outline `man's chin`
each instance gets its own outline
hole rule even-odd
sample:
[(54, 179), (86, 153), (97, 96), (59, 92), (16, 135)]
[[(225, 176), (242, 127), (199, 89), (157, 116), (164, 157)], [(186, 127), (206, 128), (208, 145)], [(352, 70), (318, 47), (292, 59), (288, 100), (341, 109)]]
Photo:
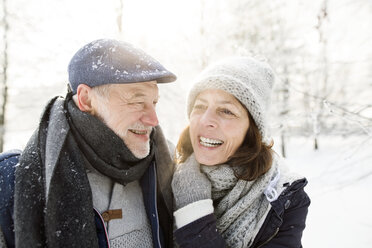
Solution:
[(150, 151), (149, 150), (145, 151), (131, 150), (131, 151), (136, 158), (141, 159), (142, 159), (148, 156)]
[(144, 158), (149, 155), (150, 151), (150, 142), (149, 140), (145, 141), (140, 141), (136, 140), (131, 137), (125, 136), (126, 137), (122, 137), (122, 139), (128, 148), (132, 153), (135, 157), (140, 159)]
[(142, 159), (148, 156), (150, 152), (150, 146), (149, 142), (145, 142), (147, 143), (142, 144), (126, 145), (136, 158)]

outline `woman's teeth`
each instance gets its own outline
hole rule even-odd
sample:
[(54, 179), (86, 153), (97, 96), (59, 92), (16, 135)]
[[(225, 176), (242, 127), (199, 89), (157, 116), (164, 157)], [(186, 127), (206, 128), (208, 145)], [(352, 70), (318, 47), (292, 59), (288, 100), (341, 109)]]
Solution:
[(223, 144), (223, 141), (219, 140), (212, 139), (203, 137), (201, 137), (200, 136), (199, 141), (202, 146), (209, 147), (215, 147), (219, 146)]

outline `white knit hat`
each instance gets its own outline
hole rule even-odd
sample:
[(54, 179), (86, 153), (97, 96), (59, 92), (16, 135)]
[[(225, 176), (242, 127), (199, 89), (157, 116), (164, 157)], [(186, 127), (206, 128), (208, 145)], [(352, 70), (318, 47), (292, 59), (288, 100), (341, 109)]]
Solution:
[(267, 109), (270, 103), (271, 90), (274, 82), (274, 73), (270, 66), (265, 62), (259, 61), (250, 57), (233, 57), (218, 62), (209, 66), (200, 74), (190, 92), (188, 98), (187, 111), (189, 118), (196, 98), (202, 91), (209, 89), (219, 89), (231, 94), (241, 102), (247, 109), (252, 116), (262, 136), (263, 141), (267, 143), (270, 141), (267, 132), (267, 122), (266, 117)]

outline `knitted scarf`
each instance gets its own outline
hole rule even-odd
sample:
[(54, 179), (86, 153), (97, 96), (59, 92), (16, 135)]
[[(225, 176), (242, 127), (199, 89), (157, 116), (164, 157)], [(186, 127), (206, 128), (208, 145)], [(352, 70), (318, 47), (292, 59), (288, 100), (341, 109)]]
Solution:
[[(85, 170), (84, 161), (88, 160), (91, 165), (103, 174), (124, 185), (141, 177), (153, 158), (155, 148), (151, 148), (151, 154), (142, 160), (136, 158), (114, 132), (96, 118), (77, 109), (69, 96), (65, 99), (56, 97), (49, 102), (42, 116), (40, 124), (26, 146), (23, 152), (16, 170), (15, 178), (15, 205), (14, 210), (16, 247), (98, 247), (92, 200), (92, 195), (88, 179)], [(165, 168), (161, 180), (167, 181), (166, 175), (173, 173)], [(165, 203), (169, 202), (169, 193), (165, 190), (164, 197)], [(164, 189), (164, 184), (168, 184), (171, 182), (164, 182), (160, 188)], [(169, 205), (165, 207), (172, 209)], [(162, 158), (163, 162), (167, 159)]]
[(68, 103), (66, 115), (73, 135), (78, 145), (80, 150), (91, 165), (101, 173), (119, 183), (125, 185), (130, 182), (137, 180), (139, 180), (150, 164), (151, 160), (153, 159), (154, 149), (151, 149), (150, 153), (148, 156), (141, 160), (135, 157), (122, 140), (114, 132), (98, 119), (87, 113), (80, 111), (71, 99), (69, 102), (67, 98), (66, 104)]
[(235, 171), (239, 168), (233, 168), (226, 164), (215, 166), (201, 166), (201, 170), (210, 179), (212, 186), (212, 197), (215, 207), (214, 213), (217, 219), (217, 227), (227, 243), (229, 247), (249, 247), (254, 240), (267, 215), (270, 208), (270, 203), (265, 194), (272, 194), (268, 189), (273, 181), (278, 181), (277, 163), (273, 163), (273, 165), (269, 171), (257, 179), (253, 181), (238, 180), (235, 176)]

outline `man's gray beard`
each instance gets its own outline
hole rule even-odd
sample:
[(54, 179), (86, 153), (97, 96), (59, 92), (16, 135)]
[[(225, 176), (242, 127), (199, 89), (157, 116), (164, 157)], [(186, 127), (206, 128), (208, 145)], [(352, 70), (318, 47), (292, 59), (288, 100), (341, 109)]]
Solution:
[(137, 129), (135, 128), (141, 129), (145, 129), (149, 131), (147, 132), (150, 132), (149, 136), (150, 136), (153, 129), (152, 127), (150, 130), (143, 125), (141, 124), (136, 124), (131, 126), (125, 131), (123, 132), (116, 132), (114, 131), (123, 141), (128, 148), (133, 154), (136, 158), (141, 159), (142, 159), (149, 155), (150, 151), (150, 140), (147, 141), (145, 145), (145, 143), (139, 144), (128, 144), (126, 141), (127, 134), (129, 131), (129, 129)]
[(124, 139), (123, 141), (131, 152), (132, 152), (135, 157), (139, 159), (142, 159), (148, 156), (150, 152), (150, 141), (148, 141), (145, 148), (144, 149), (144, 145), (141, 146), (141, 149), (134, 148), (129, 146), (125, 141)]
[[(105, 104), (103, 104), (99, 105), (100, 109), (96, 112), (95, 116), (99, 119), (109, 128), (119, 137), (123, 140), (124, 143), (127, 147), (133, 154), (136, 158), (141, 159), (142, 159), (149, 155), (150, 151), (150, 139), (147, 143), (145, 149), (139, 149), (135, 147), (134, 146), (134, 150), (125, 140), (129, 131), (129, 129), (145, 129), (149, 131), (151, 135), (151, 133), (153, 129), (152, 126), (150, 130), (143, 125), (139, 123), (136, 123), (127, 128), (127, 130), (123, 131), (122, 130), (116, 131), (111, 128), (110, 128), (108, 124), (100, 113), (111, 113), (108, 109)], [(137, 150), (144, 150), (143, 152)], [(139, 147), (142, 148), (142, 147), (143, 146)]]

